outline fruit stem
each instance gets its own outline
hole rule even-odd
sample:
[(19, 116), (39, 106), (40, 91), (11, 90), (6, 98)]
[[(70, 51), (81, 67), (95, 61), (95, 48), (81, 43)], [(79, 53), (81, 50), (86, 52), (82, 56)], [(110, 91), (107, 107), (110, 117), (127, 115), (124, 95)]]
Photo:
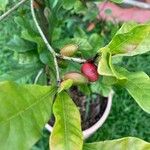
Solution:
[(57, 53), (56, 52), (56, 56), (61, 59), (73, 61), (79, 63), (83, 63), (87, 61), (87, 60), (79, 58), (71, 57), (61, 55)]

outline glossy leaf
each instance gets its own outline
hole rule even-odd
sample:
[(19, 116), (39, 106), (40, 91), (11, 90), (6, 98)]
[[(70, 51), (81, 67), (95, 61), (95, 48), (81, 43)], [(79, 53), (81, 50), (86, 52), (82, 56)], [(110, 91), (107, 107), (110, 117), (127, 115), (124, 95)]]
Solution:
[(17, 60), (17, 63), (23, 65), (34, 64), (38, 65), (36, 64), (40, 64), (39, 60), (38, 55), (37, 53), (33, 51), (29, 51), (29, 52), (20, 53), (16, 52), (14, 53), (14, 57), (13, 57), (16, 62)]
[(125, 31), (126, 30), (125, 33), (121, 33), (123, 32), (123, 29), (119, 31), (121, 32), (120, 34), (116, 34), (108, 45), (106, 46), (112, 54), (112, 55), (131, 56), (145, 53), (149, 51), (150, 51), (150, 47), (148, 43), (150, 42), (150, 25), (149, 24), (145, 25), (138, 25), (134, 27), (131, 24), (131, 28), (130, 26), (127, 33), (127, 28), (124, 27)]
[(54, 87), (43, 86), (33, 85), (20, 85), (13, 82), (1, 82), (0, 85), (0, 134), (0, 149), (3, 150), (29, 150), (32, 146), (38, 139), (41, 135), (42, 133), (41, 131), (47, 121), (48, 121), (51, 114), (51, 109), (53, 100), (56, 90)]
[(150, 148), (150, 143), (144, 141), (140, 139), (132, 137), (127, 137), (125, 138), (120, 139), (109, 141), (110, 140), (106, 141), (98, 142), (93, 143), (85, 144), (83, 150), (149, 150)]
[(139, 24), (135, 23), (137, 22), (125, 22), (117, 32), (115, 35), (120, 34), (126, 33), (130, 31)]
[(102, 48), (101, 51), (101, 55), (98, 67), (98, 73), (101, 75), (113, 77), (117, 77), (116, 78), (125, 82), (126, 81), (126, 77), (124, 76), (120, 73), (116, 71), (113, 64), (112, 63), (112, 58), (111, 54), (107, 48)]
[[(26, 40), (35, 43), (33, 44), (37, 44), (37, 50), (39, 54), (39, 59), (40, 57), (41, 62), (47, 65), (49, 65), (49, 67), (51, 70), (51, 79), (53, 80), (51, 80), (54, 84), (56, 80), (56, 73), (54, 65), (54, 62), (52, 54), (48, 51), (45, 44), (40, 36), (36, 34), (37, 33), (33, 31), (32, 28), (28, 28), (31, 30), (25, 30), (25, 28), (22, 32), (22, 38)], [(20, 24), (22, 24), (21, 22)]]
[[(123, 68), (119, 68), (116, 66), (112, 64), (111, 56), (107, 48), (106, 50), (105, 48), (101, 50), (102, 56), (101, 56), (98, 68), (99, 75), (100, 74), (105, 76), (105, 84), (109, 84), (107, 85), (114, 84), (118, 84), (126, 88), (131, 95), (139, 105), (142, 109), (148, 113), (150, 113), (150, 81), (149, 76), (142, 72), (137, 73), (133, 73), (129, 72)], [(107, 83), (108, 82), (110, 83)]]
[(1, 76), (0, 74), (0, 81), (4, 81), (6, 80), (11, 81), (15, 81), (19, 83), (25, 83), (30, 80), (31, 80), (31, 78), (37, 74), (39, 70), (42, 66), (38, 65), (37, 65), (33, 64), (35, 65), (30, 65), (22, 66), (21, 68), (21, 66), (16, 69), (14, 69), (5, 73), (4, 72)]
[(124, 1), (122, 0), (110, 0), (113, 2), (118, 3), (122, 3)]
[(76, 2), (76, 0), (63, 0), (63, 7), (68, 10), (73, 8), (73, 7)]
[(98, 34), (94, 33), (96, 34), (92, 34), (89, 39), (89, 43), (91, 44), (92, 48), (91, 53), (90, 51), (91, 59), (93, 56), (94, 58), (96, 54), (99, 49), (102, 45), (103, 44), (102, 41), (103, 43), (103, 38)]
[(21, 39), (19, 36), (15, 35), (14, 36), (7, 44), (7, 48), (14, 51), (19, 52), (24, 52), (34, 50), (36, 49), (36, 45), (28, 41)]
[(101, 50), (101, 56), (99, 60), (98, 68), (98, 72), (100, 75), (109, 76), (114, 76), (114, 75), (109, 64), (110, 64), (111, 57), (111, 53), (107, 51), (108, 50), (104, 48), (102, 49)]
[(38, 52), (40, 52), (46, 48), (46, 47), (42, 39), (40, 39), (42, 38), (34, 34), (34, 32), (30, 33), (26, 30), (23, 30), (22, 33), (22, 38), (31, 42), (36, 43), (38, 48)]
[(104, 84), (102, 81), (104, 80), (100, 81), (102, 80), (98, 80), (98, 81), (92, 84), (91, 85), (91, 89), (92, 93), (96, 93), (101, 95), (105, 97), (107, 97), (109, 94), (111, 90), (111, 86), (107, 84)]
[(148, 113), (150, 113), (150, 79), (148, 75), (143, 72), (137, 72), (133, 73), (126, 71), (128, 70), (122, 69), (121, 69), (116, 70), (122, 74), (127, 77), (127, 81), (125, 85), (125, 87), (130, 94), (135, 100), (142, 109)]
[(50, 149), (53, 150), (82, 150), (83, 140), (81, 127), (81, 123), (79, 111), (72, 100), (66, 92), (62, 92), (58, 94), (54, 104), (53, 109), (54, 115), (56, 120), (50, 140)]

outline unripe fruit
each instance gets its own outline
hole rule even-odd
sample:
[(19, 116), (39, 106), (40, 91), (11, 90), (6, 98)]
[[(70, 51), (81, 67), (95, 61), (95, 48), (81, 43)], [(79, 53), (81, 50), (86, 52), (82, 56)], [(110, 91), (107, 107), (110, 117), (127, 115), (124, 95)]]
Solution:
[(97, 66), (94, 64), (90, 62), (87, 62), (83, 64), (81, 68), (81, 72), (83, 73), (85, 77), (87, 77), (90, 82), (94, 82), (98, 80), (99, 76), (98, 72), (97, 71)]
[(65, 47), (60, 50), (61, 55), (70, 57), (73, 56), (78, 49), (78, 46), (74, 44), (68, 44), (70, 45), (66, 45)]
[(81, 74), (77, 72), (72, 72), (65, 74), (63, 79), (65, 80), (72, 79), (73, 80), (73, 84), (76, 85), (78, 85), (88, 83), (88, 79), (84, 76)]

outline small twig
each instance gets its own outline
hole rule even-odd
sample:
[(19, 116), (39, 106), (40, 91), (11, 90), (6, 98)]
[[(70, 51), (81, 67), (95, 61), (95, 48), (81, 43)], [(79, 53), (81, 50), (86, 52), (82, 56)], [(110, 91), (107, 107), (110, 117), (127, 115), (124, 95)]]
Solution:
[(1, 21), (8, 16), (14, 11), (27, 1), (28, 0), (21, 0), (21, 1), (16, 4), (16, 5), (11, 8), (6, 12), (0, 16), (0, 21)]
[(79, 58), (71, 57), (64, 56), (57, 53), (56, 52), (56, 56), (59, 58), (72, 61), (79, 63), (83, 63), (87, 61), (84, 59)]
[(36, 19), (36, 17), (33, 6), (33, 0), (31, 0), (31, 12), (33, 19), (40, 34), (48, 49), (52, 54), (54, 59), (55, 68), (56, 70), (57, 83), (59, 86), (60, 82), (59, 67), (57, 61), (56, 54), (54, 50), (49, 43), (42, 30), (40, 26), (39, 25), (39, 24)]
[(35, 84), (37, 83), (39, 78), (43, 72), (43, 69), (41, 69), (38, 73), (34, 81), (34, 85)]
[(133, 6), (134, 6), (145, 9), (150, 9), (150, 4), (146, 3), (133, 0), (123, 0), (123, 3), (126, 4)]

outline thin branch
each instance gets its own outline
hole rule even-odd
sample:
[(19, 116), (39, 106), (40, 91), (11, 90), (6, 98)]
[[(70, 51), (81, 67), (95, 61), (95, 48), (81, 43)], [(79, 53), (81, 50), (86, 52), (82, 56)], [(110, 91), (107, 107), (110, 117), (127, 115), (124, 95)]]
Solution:
[(38, 73), (34, 81), (34, 85), (35, 84), (37, 83), (39, 78), (43, 72), (43, 69), (41, 69)]
[(64, 56), (57, 53), (56, 52), (56, 56), (59, 58), (72, 61), (79, 63), (83, 63), (87, 61), (84, 59), (79, 58), (71, 57)]
[(6, 12), (0, 16), (0, 21), (1, 21), (8, 16), (17, 9), (28, 0), (21, 0), (21, 1), (16, 4), (16, 5), (11, 8)]
[(54, 59), (55, 68), (56, 70), (57, 83), (59, 86), (60, 82), (59, 67), (57, 61), (56, 54), (54, 50), (49, 43), (44, 34), (40, 26), (39, 25), (38, 21), (37, 21), (33, 6), (33, 0), (29, 1), (31, 2), (31, 12), (33, 19), (40, 34), (48, 49), (52, 54)]
[(133, 0), (123, 0), (123, 3), (133, 6), (134, 6), (145, 9), (150, 9), (150, 4), (143, 2), (141, 2)]
[(49, 51), (52, 53), (54, 60), (56, 72), (58, 84), (59, 84), (60, 81), (59, 68), (57, 61), (57, 60), (56, 56), (57, 57), (67, 60), (74, 61), (80, 63), (87, 62), (85, 61), (87, 60), (78, 58), (63, 56), (55, 52), (54, 50), (49, 43), (42, 30), (36, 18), (33, 6), (33, 0), (31, 0), (31, 11), (33, 18), (34, 21), (41, 36)]

